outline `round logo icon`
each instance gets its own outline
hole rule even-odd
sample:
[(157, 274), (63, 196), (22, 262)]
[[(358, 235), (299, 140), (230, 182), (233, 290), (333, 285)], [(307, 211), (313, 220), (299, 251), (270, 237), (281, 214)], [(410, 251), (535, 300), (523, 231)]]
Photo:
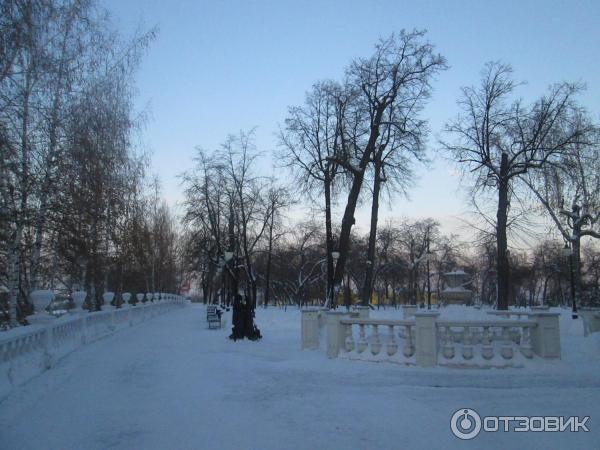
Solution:
[(456, 411), (451, 418), (451, 429), (454, 435), (459, 438), (465, 440), (469, 440), (475, 438), (481, 430), (482, 423), (479, 415), (475, 410), (467, 408), (463, 408)]

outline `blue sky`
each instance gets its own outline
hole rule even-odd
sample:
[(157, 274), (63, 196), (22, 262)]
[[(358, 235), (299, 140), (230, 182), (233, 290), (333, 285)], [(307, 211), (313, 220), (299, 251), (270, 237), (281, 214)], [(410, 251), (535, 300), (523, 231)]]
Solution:
[[(315, 81), (326, 78), (341, 79), (344, 68), (352, 58), (369, 55), (378, 38), (403, 29), (427, 29), (429, 39), (446, 58), (451, 67), (434, 82), (435, 92), (424, 114), (430, 120), (433, 167), (418, 170), (417, 187), (410, 192), (411, 202), (399, 197), (383, 207), (382, 216), (434, 217), (441, 221), (447, 231), (455, 228), (467, 208), (452, 164), (435, 157), (436, 139), (445, 122), (457, 114), (456, 100), (461, 86), (477, 83), (480, 71), (486, 61), (500, 59), (513, 65), (516, 79), (529, 82), (518, 91), (526, 99), (534, 99), (552, 83), (562, 81), (586, 81), (587, 91), (579, 98), (598, 121), (600, 110), (600, 59), (600, 2), (596, 1), (366, 1), (252, 1), (104, 0), (100, 3), (109, 10), (116, 26), (127, 36), (137, 27), (159, 26), (161, 32), (146, 54), (138, 75), (138, 109), (149, 109), (150, 117), (143, 134), (143, 141), (153, 153), (153, 171), (160, 174), (164, 195), (173, 206), (182, 199), (177, 175), (190, 167), (195, 147), (216, 148), (228, 134), (257, 127), (256, 140), (260, 149), (268, 152), (276, 147), (275, 133), (285, 118), (287, 106), (301, 104), (305, 92)], [(364, 207), (357, 216), (357, 226), (368, 229), (368, 210)]]

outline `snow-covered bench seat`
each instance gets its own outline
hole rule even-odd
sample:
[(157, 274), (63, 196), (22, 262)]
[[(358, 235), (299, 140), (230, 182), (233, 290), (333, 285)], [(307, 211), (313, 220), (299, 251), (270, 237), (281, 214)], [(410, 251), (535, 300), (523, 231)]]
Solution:
[(600, 308), (580, 308), (579, 311), (584, 323), (584, 336), (588, 336), (590, 334), (596, 332), (600, 332)]

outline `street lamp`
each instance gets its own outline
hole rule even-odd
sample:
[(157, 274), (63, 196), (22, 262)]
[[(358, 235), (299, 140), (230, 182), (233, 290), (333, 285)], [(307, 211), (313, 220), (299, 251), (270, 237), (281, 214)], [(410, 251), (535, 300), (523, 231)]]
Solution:
[(435, 260), (435, 254), (430, 251), (430, 240), (428, 235), (426, 245), (427, 245), (426, 252), (420, 259), (426, 261), (427, 273), (427, 307), (429, 311), (431, 308), (431, 296), (430, 273), (430, 261)]
[(332, 251), (331, 254), (333, 261), (333, 274), (331, 282), (330, 291), (330, 296), (329, 301), (331, 309), (335, 308), (334, 299), (335, 294), (335, 290), (334, 283), (335, 285), (336, 274), (337, 262), (340, 256), (340, 252), (336, 251)]
[(575, 292), (575, 288), (573, 268), (573, 256), (574, 254), (572, 248), (569, 247), (568, 243), (565, 243), (565, 246), (562, 251), (564, 256), (569, 258), (570, 283), (571, 287), (572, 316), (572, 319), (577, 319), (578, 317), (576, 301)]

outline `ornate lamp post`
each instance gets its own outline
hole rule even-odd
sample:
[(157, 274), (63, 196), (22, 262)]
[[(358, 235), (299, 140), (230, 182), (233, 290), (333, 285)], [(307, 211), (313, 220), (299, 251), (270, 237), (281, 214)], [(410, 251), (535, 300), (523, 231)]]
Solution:
[(573, 250), (569, 247), (568, 243), (565, 243), (565, 247), (563, 249), (563, 255), (569, 258), (569, 263), (570, 281), (571, 291), (572, 313), (572, 319), (577, 319), (578, 315), (576, 302), (575, 289), (574, 277), (573, 268)]

